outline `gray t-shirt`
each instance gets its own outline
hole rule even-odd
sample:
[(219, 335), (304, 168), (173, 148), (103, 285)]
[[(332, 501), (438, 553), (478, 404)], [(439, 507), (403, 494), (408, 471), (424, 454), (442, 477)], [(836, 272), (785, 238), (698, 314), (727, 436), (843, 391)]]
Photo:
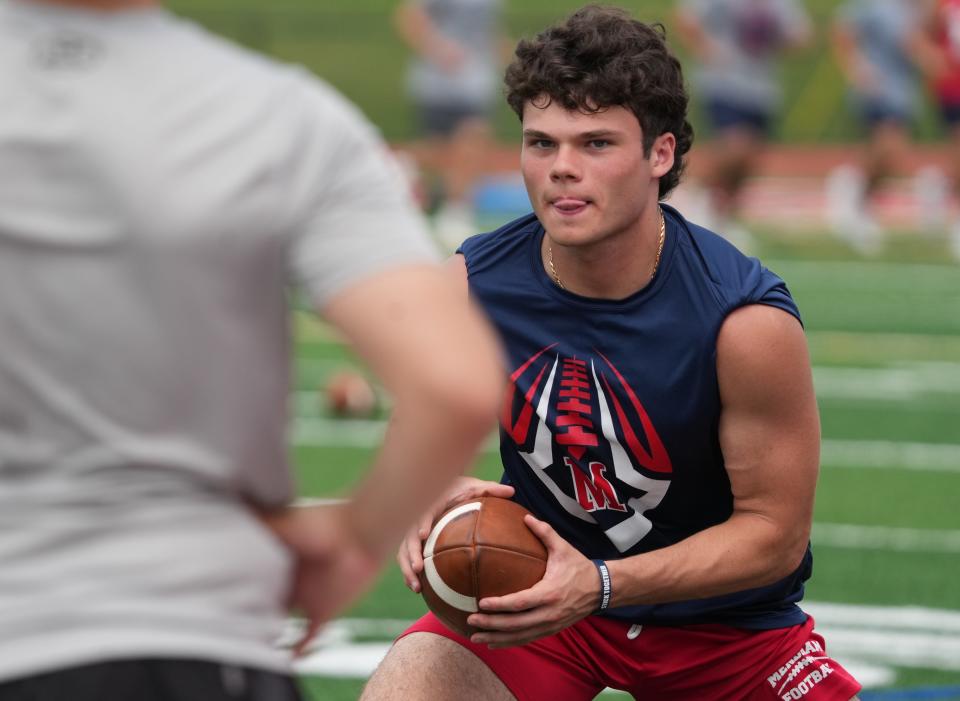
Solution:
[(918, 88), (918, 73), (907, 52), (907, 42), (911, 33), (920, 21), (921, 10), (915, 0), (849, 0), (838, 9), (837, 21), (849, 30), (856, 38), (860, 53), (873, 75), (878, 77), (870, 91), (853, 91), (852, 98), (859, 103), (872, 103), (879, 107), (907, 115), (913, 114), (917, 110)]
[(498, 47), (500, 0), (417, 0), (440, 33), (461, 48), (465, 54), (463, 62), (453, 71), (422, 58), (416, 59), (411, 66), (408, 79), (410, 93), (418, 102), (435, 105), (464, 107), (482, 110), (489, 108), (496, 98), (500, 76), (498, 70)]
[(170, 656), (210, 659), (281, 670), (289, 668), (288, 655), (273, 646), (283, 621), (290, 562), (285, 551), (251, 515), (245, 502), (280, 505), (293, 497), (286, 440), (289, 363), (287, 296), (293, 283), (302, 283), (319, 306), (359, 279), (394, 265), (437, 260), (425, 226), (407, 196), (399, 170), (369, 123), (333, 90), (305, 73), (248, 53), (158, 9), (98, 13), (12, 0), (0, 2), (0, 680), (69, 665), (121, 657)]
[(769, 112), (777, 108), (782, 100), (782, 92), (777, 73), (778, 61), (787, 45), (796, 38), (807, 34), (810, 29), (810, 19), (800, 0), (682, 0), (681, 10), (697, 17), (710, 38), (720, 48), (720, 55), (713, 60), (696, 68), (695, 84), (700, 94), (710, 100), (718, 99), (751, 109)]

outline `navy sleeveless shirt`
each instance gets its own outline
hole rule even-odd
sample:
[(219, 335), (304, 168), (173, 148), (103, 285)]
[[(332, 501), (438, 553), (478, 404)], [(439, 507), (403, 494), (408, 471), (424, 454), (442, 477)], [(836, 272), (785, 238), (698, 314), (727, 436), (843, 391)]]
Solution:
[[(471, 237), (457, 250), (465, 256), (470, 291), (498, 328), (508, 356), (510, 379), (500, 419), (500, 451), (505, 471), (503, 481), (516, 487), (515, 498), (589, 558), (616, 559), (668, 546), (731, 517), (732, 495), (718, 440), (720, 405), (716, 365), (716, 340), (723, 321), (737, 307), (758, 303), (777, 307), (799, 318), (799, 312), (782, 280), (712, 232), (687, 222), (676, 210), (663, 205), (667, 228), (661, 263), (653, 281), (630, 297), (616, 301), (580, 297), (555, 285), (544, 271), (540, 253), (544, 229), (532, 214), (492, 232)], [(800, 567), (791, 575), (771, 585), (722, 596), (656, 605), (630, 606), (607, 610), (604, 615), (636, 623), (673, 625), (719, 623), (754, 629), (781, 628), (805, 622), (806, 616), (797, 606), (813, 564), (809, 546)]]

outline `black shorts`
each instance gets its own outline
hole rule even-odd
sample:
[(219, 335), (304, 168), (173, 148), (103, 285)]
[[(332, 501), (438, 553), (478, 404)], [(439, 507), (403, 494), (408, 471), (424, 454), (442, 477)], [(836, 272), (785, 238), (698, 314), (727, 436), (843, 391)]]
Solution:
[(960, 124), (960, 102), (954, 101), (940, 100), (938, 104), (941, 116), (945, 124), (950, 127), (954, 127)]
[(711, 131), (715, 134), (734, 129), (746, 129), (760, 136), (766, 137), (770, 134), (773, 117), (771, 112), (754, 107), (717, 98), (706, 100), (705, 108)]
[(868, 98), (862, 98), (857, 103), (858, 115), (863, 126), (868, 133), (881, 126), (890, 125), (898, 126), (904, 129), (909, 129), (912, 122), (912, 116), (902, 108), (890, 104), (884, 101)]
[(122, 660), (78, 666), (0, 683), (0, 701), (303, 701), (294, 680), (282, 674), (204, 661), (155, 659)]

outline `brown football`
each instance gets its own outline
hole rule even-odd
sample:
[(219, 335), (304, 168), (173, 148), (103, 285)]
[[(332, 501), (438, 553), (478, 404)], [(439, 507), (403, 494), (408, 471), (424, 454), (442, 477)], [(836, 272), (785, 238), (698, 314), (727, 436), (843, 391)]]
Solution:
[(531, 587), (544, 576), (547, 557), (546, 548), (524, 523), (525, 508), (510, 500), (494, 497), (481, 497), (453, 506), (437, 520), (423, 547), (424, 568), (420, 576), (423, 597), (431, 611), (448, 627), (466, 637), (477, 630), (466, 623), (467, 616), (478, 610), (477, 602), (484, 597), (505, 595)]

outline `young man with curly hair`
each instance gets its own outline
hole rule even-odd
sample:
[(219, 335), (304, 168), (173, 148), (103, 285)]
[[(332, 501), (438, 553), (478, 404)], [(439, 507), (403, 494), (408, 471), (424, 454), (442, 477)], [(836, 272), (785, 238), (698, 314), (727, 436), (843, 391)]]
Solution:
[(482, 599), (468, 622), (480, 630), (468, 640), (448, 630), (430, 613), (418, 621), (398, 640), (367, 686), (364, 699), (591, 700), (607, 686), (648, 701), (701, 699), (849, 701), (861, 687), (828, 653), (810, 618), (797, 605), (811, 571), (809, 537), (819, 457), (819, 423), (807, 350), (798, 311), (783, 281), (714, 233), (690, 222), (662, 201), (678, 183), (692, 138), (681, 66), (666, 47), (662, 31), (613, 8), (587, 7), (520, 46), (506, 76), (509, 103), (523, 121), (521, 168), (535, 213), (464, 242), (454, 260), (471, 294), (492, 318), (507, 346), (510, 380), (501, 418), (501, 456), (505, 470), (501, 484), (464, 479), (409, 536), (397, 556), (409, 587), (418, 592), (422, 542), (434, 517), (450, 504), (483, 494), (511, 497), (534, 512), (526, 523), (548, 548), (546, 575), (532, 588), (506, 596)]

